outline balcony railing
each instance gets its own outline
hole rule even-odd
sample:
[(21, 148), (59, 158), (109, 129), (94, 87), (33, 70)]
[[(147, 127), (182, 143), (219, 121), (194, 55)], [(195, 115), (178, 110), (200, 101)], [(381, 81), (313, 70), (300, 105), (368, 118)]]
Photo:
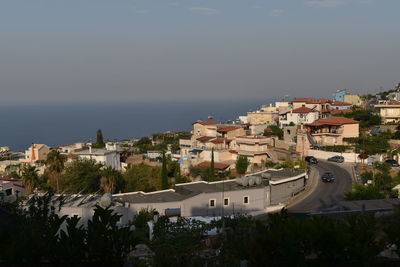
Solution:
[(318, 130), (312, 131), (310, 132), (312, 135), (325, 134), (343, 134), (343, 129), (329, 129), (331, 130), (325, 129), (322, 129)]

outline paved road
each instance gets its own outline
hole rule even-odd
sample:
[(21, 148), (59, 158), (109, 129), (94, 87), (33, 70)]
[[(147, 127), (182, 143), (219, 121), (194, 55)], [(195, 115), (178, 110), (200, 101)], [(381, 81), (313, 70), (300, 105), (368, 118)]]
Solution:
[[(325, 161), (321, 161), (316, 165), (314, 165), (317, 171), (313, 172), (315, 177), (312, 177), (316, 183), (315, 187), (310, 194), (305, 193), (306, 196), (302, 200), (301, 198), (294, 203), (288, 206), (288, 211), (295, 213), (304, 213), (315, 212), (335, 206), (340, 201), (344, 199), (344, 192), (351, 188), (352, 180), (349, 165), (342, 163), (333, 163)], [(325, 183), (321, 181), (320, 177), (325, 171), (329, 171), (333, 173), (335, 177), (335, 181), (332, 183)]]

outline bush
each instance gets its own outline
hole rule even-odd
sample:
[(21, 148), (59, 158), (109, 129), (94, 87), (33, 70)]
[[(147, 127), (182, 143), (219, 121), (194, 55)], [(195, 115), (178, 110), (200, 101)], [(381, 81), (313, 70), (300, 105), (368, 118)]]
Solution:
[(382, 199), (385, 197), (384, 196), (378, 188), (372, 185), (369, 185), (365, 186), (359, 183), (354, 183), (351, 190), (345, 193), (345, 199), (348, 200), (367, 200), (378, 199)]

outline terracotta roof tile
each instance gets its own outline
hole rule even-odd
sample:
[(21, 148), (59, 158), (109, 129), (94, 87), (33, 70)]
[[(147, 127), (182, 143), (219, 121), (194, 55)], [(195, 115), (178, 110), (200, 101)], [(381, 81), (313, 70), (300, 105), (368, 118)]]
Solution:
[(337, 101), (335, 101), (330, 104), (333, 106), (351, 106), (352, 104), (345, 102)]
[(198, 121), (194, 123), (198, 123), (202, 125), (216, 125), (217, 123), (213, 121)]
[(335, 125), (354, 124), (359, 124), (359, 122), (348, 118), (342, 117), (334, 117), (334, 116), (332, 117), (324, 118), (316, 121), (313, 123), (308, 124), (306, 125), (313, 126), (331, 125)]
[(239, 126), (229, 126), (227, 127), (221, 128), (217, 130), (217, 132), (224, 133), (231, 131), (232, 131), (242, 128)]
[(322, 98), (295, 98), (291, 101), (294, 102), (304, 102), (308, 104), (324, 104), (330, 101), (328, 100), (330, 99)]
[(293, 108), (292, 113), (308, 113), (312, 112), (312, 109), (311, 109), (307, 107), (300, 107), (295, 109), (294, 110)]
[(222, 143), (227, 142), (227, 139), (223, 138), (216, 138), (210, 141), (215, 144), (219, 144)]
[(202, 142), (206, 142), (211, 140), (215, 138), (215, 137), (204, 136), (202, 137), (198, 138), (195, 140)]

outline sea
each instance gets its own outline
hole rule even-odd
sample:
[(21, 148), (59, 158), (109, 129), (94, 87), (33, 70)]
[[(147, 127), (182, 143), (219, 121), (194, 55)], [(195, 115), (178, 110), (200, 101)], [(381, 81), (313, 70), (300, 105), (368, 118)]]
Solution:
[(171, 131), (191, 131), (192, 123), (198, 120), (206, 120), (209, 116), (213, 116), (215, 122), (225, 122), (236, 118), (241, 115), (246, 115), (246, 112), (258, 109), (261, 105), (270, 103), (272, 99), (259, 99), (261, 100), (231, 101), (203, 101), (199, 102), (189, 101), (175, 102), (167, 101), (119, 103), (91, 103), (69, 104), (16, 105), (0, 106), (0, 146), (9, 146), (12, 151), (23, 151), (32, 143), (42, 143), (51, 146), (62, 145), (80, 142), (95, 141), (97, 129), (102, 129), (104, 138), (111, 141), (118, 140), (138, 138), (160, 132)]

